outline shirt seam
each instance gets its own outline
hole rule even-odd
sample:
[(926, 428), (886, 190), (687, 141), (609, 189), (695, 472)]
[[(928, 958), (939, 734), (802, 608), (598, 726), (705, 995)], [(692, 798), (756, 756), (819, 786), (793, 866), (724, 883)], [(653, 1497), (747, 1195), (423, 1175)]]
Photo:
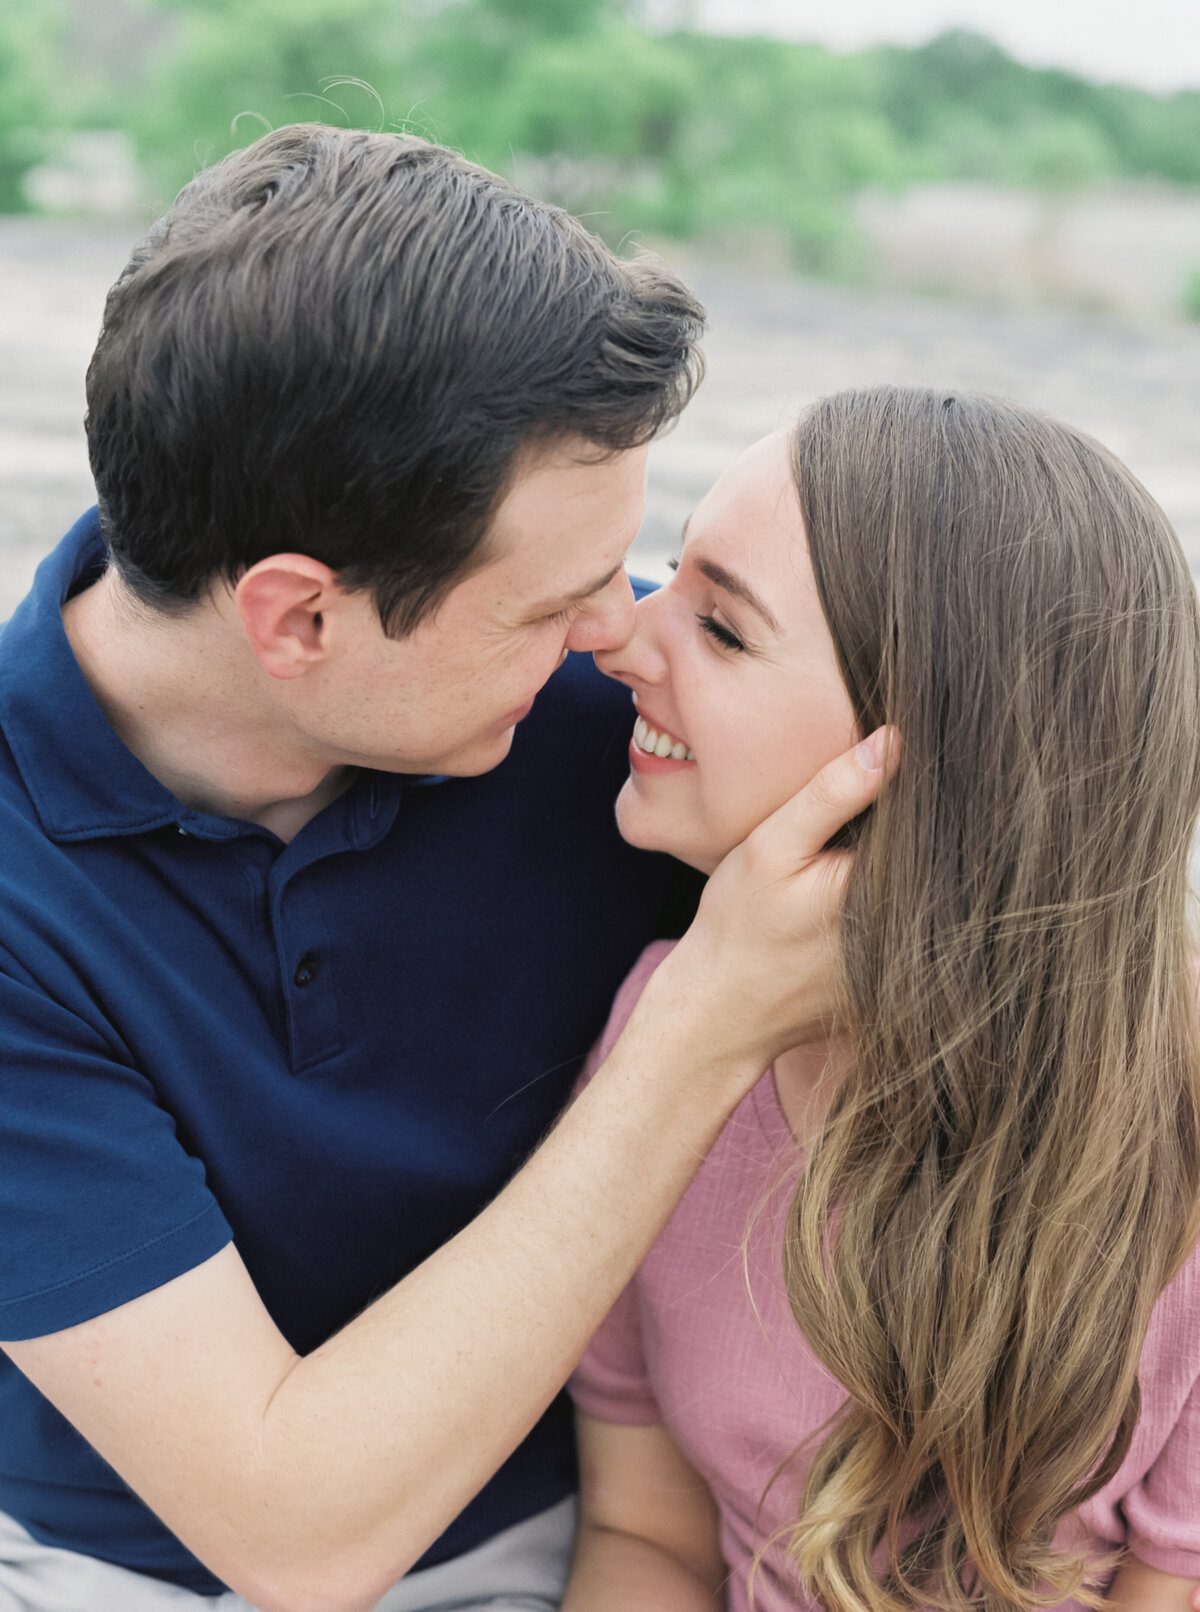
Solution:
[(127, 1251), (53, 1284), (0, 1301), (0, 1310), (29, 1302), (77, 1285), (138, 1257), (167, 1240), (180, 1234), (207, 1216), (220, 1211), (215, 1201), (208, 1204), (186, 1220)]

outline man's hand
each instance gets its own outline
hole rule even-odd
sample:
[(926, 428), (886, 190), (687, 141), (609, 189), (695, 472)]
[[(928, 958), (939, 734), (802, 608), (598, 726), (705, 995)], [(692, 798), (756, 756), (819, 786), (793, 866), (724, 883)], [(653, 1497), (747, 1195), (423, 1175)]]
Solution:
[(895, 729), (880, 728), (855, 748), (832, 761), (723, 860), (707, 884), (695, 922), (650, 981), (638, 1009), (663, 1016), (674, 1034), (691, 1032), (701, 1067), (718, 1060), (744, 1061), (760, 1073), (782, 1050), (817, 1038), (827, 1030), (839, 998), (838, 925), (852, 851), (823, 849), (836, 831), (870, 805), (899, 762), (900, 740)]

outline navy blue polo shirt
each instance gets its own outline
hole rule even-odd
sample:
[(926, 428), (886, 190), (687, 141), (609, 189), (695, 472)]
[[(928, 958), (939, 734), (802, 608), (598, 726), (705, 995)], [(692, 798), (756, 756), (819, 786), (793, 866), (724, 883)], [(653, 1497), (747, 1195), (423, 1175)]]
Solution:
[[(612, 822), (632, 719), (628, 693), (573, 654), (539, 697), (502, 765), (486, 775), (437, 785), (369, 771), (286, 845), (265, 828), (188, 809), (144, 769), (110, 729), (75, 662), (61, 624), (61, 602), (104, 565), (95, 515), (85, 517), (39, 569), (33, 590), (0, 634), (0, 1338), (15, 1340), (56, 1331), (104, 1312), (196, 1266), (233, 1238), (271, 1315), (296, 1351), (311, 1351), (472, 1219), (519, 1166), (559, 1111), (624, 974), (660, 925), (674, 865), (625, 847)], [(224, 1588), (162, 1525), (32, 1386), (0, 1354), (0, 1507), (37, 1537), (213, 1595)], [(560, 1400), (420, 1564), (446, 1560), (562, 1498), (574, 1484), (568, 1417)]]

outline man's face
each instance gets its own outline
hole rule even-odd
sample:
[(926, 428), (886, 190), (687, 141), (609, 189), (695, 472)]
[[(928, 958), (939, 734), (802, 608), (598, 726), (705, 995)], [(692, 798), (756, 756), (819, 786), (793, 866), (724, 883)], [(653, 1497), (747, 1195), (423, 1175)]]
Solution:
[(497, 765), (509, 751), (514, 727), (569, 650), (595, 651), (623, 644), (632, 629), (633, 597), (622, 563), (643, 519), (647, 450), (639, 447), (598, 461), (593, 445), (568, 437), (526, 457), (496, 513), (486, 540), (488, 560), (451, 590), (439, 609), (403, 639), (386, 637), (367, 593), (345, 596), (328, 662), (293, 716), (312, 750), (328, 765), (354, 765), (408, 773), (479, 774)]

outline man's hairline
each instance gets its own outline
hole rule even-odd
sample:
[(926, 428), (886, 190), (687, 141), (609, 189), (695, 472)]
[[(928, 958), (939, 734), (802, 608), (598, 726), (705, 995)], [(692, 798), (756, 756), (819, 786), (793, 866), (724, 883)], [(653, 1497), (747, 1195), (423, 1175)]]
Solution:
[[(477, 543), (458, 570), (448, 579), (446, 588), (434, 606), (413, 627), (433, 619), (454, 590), (474, 575), (503, 560), (507, 555), (491, 550), (496, 520), (501, 507), (521, 476), (557, 461), (568, 466), (600, 465), (613, 460), (629, 449), (607, 445), (576, 431), (534, 428), (522, 441), (513, 454), (489, 511), (487, 524)], [(559, 593), (525, 607), (526, 618), (531, 621), (598, 594), (617, 576), (624, 564), (623, 558), (602, 577), (566, 593)], [(583, 452), (572, 451), (571, 444), (582, 445)]]
[[(603, 464), (627, 450), (611, 447), (576, 431), (535, 429), (524, 437), (511, 457), (492, 503), (484, 531), (459, 568), (448, 577), (438, 596), (404, 632), (392, 633), (385, 622), (380, 623), (388, 637), (404, 638), (434, 620), (452, 593), (473, 576), (506, 557), (489, 549), (498, 511), (521, 475), (558, 459), (572, 465)], [(216, 571), (192, 598), (148, 598), (126, 574), (112, 547), (108, 546), (107, 570), (116, 584), (114, 600), (133, 622), (164, 626), (199, 614), (223, 586), (233, 593), (252, 566), (248, 565), (231, 577)], [(572, 592), (529, 606), (530, 620), (593, 596), (610, 583), (621, 568), (620, 563), (603, 578)], [(331, 569), (333, 584), (342, 594), (375, 594), (372, 583), (347, 583), (344, 572)], [(317, 562), (318, 557), (296, 548), (259, 557), (254, 566), (292, 552)], [(583, 444), (584, 452), (573, 452), (568, 444)]]

